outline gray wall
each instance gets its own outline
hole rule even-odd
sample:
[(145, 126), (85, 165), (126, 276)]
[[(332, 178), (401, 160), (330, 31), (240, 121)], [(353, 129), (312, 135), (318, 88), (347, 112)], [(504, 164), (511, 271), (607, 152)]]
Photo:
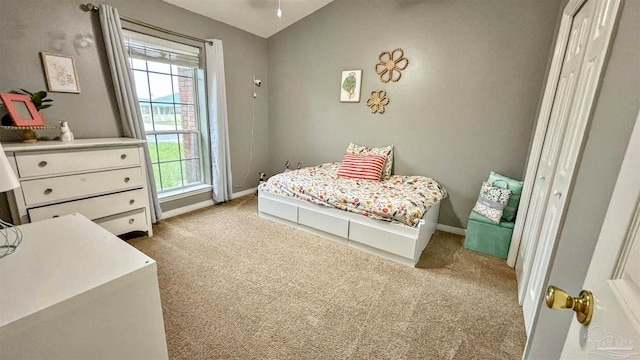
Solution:
[[(449, 192), (449, 198), (443, 202), (439, 223), (466, 228), (467, 218), (477, 198), (481, 182), (493, 170), (515, 178), (522, 178), (528, 149), (561, 0), (485, 0), (481, 1), (433, 0), (338, 0), (268, 39), (269, 89), (269, 173), (281, 172), (285, 160), (311, 165), (340, 160), (349, 142), (377, 146), (395, 144), (394, 173), (425, 175), (438, 180)], [(380, 52), (402, 47), (410, 63), (398, 83), (382, 83), (373, 70)], [(361, 103), (339, 103), (341, 69), (364, 69)], [(386, 89), (391, 100), (384, 115), (371, 114), (365, 103), (373, 89)]]
[[(76, 138), (94, 138), (123, 136), (121, 129), (97, 13), (93, 14), (82, 11), (78, 0), (51, 0), (47, 1), (29, 0), (0, 0), (0, 93), (18, 89), (39, 90), (47, 89), (39, 55), (42, 51), (71, 55), (75, 59), (81, 90), (81, 94), (50, 93), (55, 105), (41, 112), (45, 120), (53, 124), (61, 120), (69, 121)], [(252, 108), (252, 75), (258, 76), (267, 84), (267, 41), (260, 37), (158, 0), (107, 0), (103, 2), (116, 7), (122, 15), (196, 37), (221, 39), (224, 44), (232, 169), (234, 184), (239, 184), (248, 169), (249, 149), (251, 140)], [(255, 121), (255, 139), (251, 171), (244, 186), (234, 188), (235, 193), (258, 185), (258, 172), (266, 168), (268, 148), (268, 103), (267, 89), (264, 85), (258, 92)], [(95, 37), (95, 45), (79, 49), (75, 48), (73, 40), (79, 34), (88, 34)], [(2, 141), (19, 139), (17, 133), (2, 131), (0, 137)], [(56, 136), (56, 131), (40, 131), (39, 136)], [(0, 217), (6, 208), (5, 200), (0, 197)], [(172, 204), (165, 204), (164, 208), (173, 208)]]
[[(619, 28), (612, 47), (582, 158), (579, 167), (561, 235), (552, 264), (551, 271), (545, 286), (552, 285), (558, 286), (575, 296), (580, 292), (595, 248), (618, 174), (640, 106), (640, 43), (638, 39), (638, 29), (640, 29), (640, 1), (628, 0), (624, 5), (619, 24)], [(569, 326), (576, 316), (570, 311), (559, 312), (550, 310), (540, 302), (538, 322), (531, 340), (530, 349), (531, 359), (545, 359), (558, 358)]]

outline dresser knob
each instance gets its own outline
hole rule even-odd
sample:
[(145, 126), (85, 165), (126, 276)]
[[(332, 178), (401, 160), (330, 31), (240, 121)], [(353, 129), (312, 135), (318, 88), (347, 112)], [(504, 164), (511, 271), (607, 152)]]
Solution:
[(127, 183), (131, 180), (129, 179), (131, 178), (127, 177), (125, 179), (124, 177), (124, 182)]
[(46, 195), (47, 195), (51, 194), (53, 190), (49, 188), (45, 190), (44, 193)]
[(133, 205), (135, 201), (133, 200), (135, 199), (131, 199), (129, 202), (129, 205)]
[(129, 224), (133, 224), (134, 223), (134, 219), (130, 219), (129, 222)]
[(123, 160), (128, 156), (125, 154), (123, 154), (119, 157)]
[(42, 161), (40, 162), (39, 162), (38, 166), (42, 168), (46, 166), (48, 164), (47, 161)]

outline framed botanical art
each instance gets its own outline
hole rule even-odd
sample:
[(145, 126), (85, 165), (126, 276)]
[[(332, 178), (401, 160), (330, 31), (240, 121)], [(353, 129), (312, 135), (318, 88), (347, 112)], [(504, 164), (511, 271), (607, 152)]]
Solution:
[(346, 70), (342, 71), (341, 83), (340, 98), (340, 102), (351, 102), (356, 103), (360, 102), (361, 83), (362, 75), (362, 70), (361, 69), (357, 70)]
[(48, 90), (51, 92), (57, 92), (80, 93), (78, 78), (73, 58), (69, 56), (42, 52), (41, 55), (47, 83)]
[(0, 93), (0, 98), (13, 121), (16, 126), (43, 126), (45, 125), (39, 113), (33, 103), (30, 96), (21, 94), (4, 93)]

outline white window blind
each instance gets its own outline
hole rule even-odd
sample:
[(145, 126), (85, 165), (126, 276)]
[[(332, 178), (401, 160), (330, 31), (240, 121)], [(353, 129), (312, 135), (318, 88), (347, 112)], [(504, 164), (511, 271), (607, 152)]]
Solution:
[(200, 49), (189, 45), (180, 44), (130, 31), (124, 30), (125, 44), (130, 58), (157, 62), (193, 68), (200, 68)]

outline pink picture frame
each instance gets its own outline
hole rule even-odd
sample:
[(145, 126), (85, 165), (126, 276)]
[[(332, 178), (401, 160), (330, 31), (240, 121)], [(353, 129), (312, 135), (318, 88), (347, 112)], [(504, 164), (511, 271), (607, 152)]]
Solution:
[(0, 98), (16, 126), (45, 126), (43, 119), (35, 107), (31, 99), (28, 95), (7, 93), (0, 93)]

